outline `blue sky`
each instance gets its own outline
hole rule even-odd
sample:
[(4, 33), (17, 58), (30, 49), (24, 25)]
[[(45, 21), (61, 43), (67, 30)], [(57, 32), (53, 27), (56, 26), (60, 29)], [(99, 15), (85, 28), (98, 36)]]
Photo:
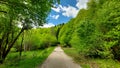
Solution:
[(56, 4), (54, 5), (55, 7), (54, 9), (53, 7), (47, 19), (48, 20), (48, 24), (45, 24), (44, 27), (47, 27), (57, 25), (59, 24), (68, 22), (70, 19), (76, 17), (76, 16), (80, 9), (85, 8), (87, 8), (86, 3), (87, 5), (88, 0), (60, 0), (60, 4)]

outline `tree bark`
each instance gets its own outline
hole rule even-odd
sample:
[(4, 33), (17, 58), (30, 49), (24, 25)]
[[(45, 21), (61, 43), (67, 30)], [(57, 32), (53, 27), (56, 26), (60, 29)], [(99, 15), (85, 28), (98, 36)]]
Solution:
[(6, 57), (10, 51), (10, 49), (11, 49), (18, 38), (24, 30), (24, 28), (22, 28), (18, 35), (17, 35), (13, 41), (13, 42), (10, 43), (6, 51), (4, 51), (6, 52), (2, 54), (2, 58), (0, 60), (1, 65), (4, 61)]
[(6, 35), (6, 33), (4, 33), (2, 37), (2, 39), (0, 39), (0, 64), (3, 63), (2, 58), (2, 45)]
[(0, 12), (4, 13), (8, 13), (5, 11), (0, 11)]
[(2, 37), (2, 39), (0, 39), (0, 51), (2, 46), (2, 45), (6, 35), (6, 33), (4, 33)]
[(6, 36), (6, 43), (4, 47), (3, 48), (2, 54), (3, 53), (4, 54), (6, 50), (8, 44), (9, 32), (8, 32)]
[(22, 50), (24, 38), (24, 32), (23, 32), (21, 44), (20, 49), (20, 58), (22, 55)]

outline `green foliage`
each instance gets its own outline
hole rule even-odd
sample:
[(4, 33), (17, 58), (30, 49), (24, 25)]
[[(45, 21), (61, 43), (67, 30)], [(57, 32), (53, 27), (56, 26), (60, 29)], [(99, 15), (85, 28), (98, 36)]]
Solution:
[[(46, 19), (51, 9), (52, 6), (53, 8), (53, 4), (57, 3), (60, 1), (58, 0), (35, 0), (37, 1), (31, 0), (0, 0), (0, 63), (4, 63), (3, 62), (13, 46), (17, 40), (20, 35), (26, 30), (30, 29), (34, 26), (40, 26), (44, 23), (46, 23)], [(21, 25), (22, 26), (19, 30), (18, 25)], [(36, 45), (38, 44), (33, 43)], [(36, 39), (33, 40), (36, 41)], [(29, 44), (31, 44), (30, 42)]]
[(81, 54), (80, 56), (78, 52), (75, 48), (63, 48), (64, 52), (68, 55), (72, 57), (77, 63), (81, 65), (82, 68), (119, 68), (120, 67), (120, 63), (119, 62), (112, 59), (107, 59), (93, 58), (85, 58), (84, 55)]
[(104, 0), (90, 0), (88, 3), (88, 8), (86, 9), (81, 9), (76, 17), (68, 22), (68, 23), (63, 26), (60, 32), (59, 37), (59, 42), (60, 40), (61, 44), (65, 44), (67, 43), (71, 45), (73, 47), (77, 49), (77, 52), (78, 50), (80, 54), (84, 54), (84, 56), (98, 58), (114, 58), (120, 60), (120, 41), (120, 8), (120, 4), (119, 0), (108, 0), (110, 1)]
[[(29, 50), (43, 49), (48, 47), (51, 46), (56, 46), (57, 44), (56, 32), (56, 28), (54, 27), (50, 28), (44, 28), (34, 29), (27, 31), (24, 32), (24, 36), (23, 45), (22, 49), (26, 51)], [(20, 49), (22, 38), (22, 34), (17, 41), (15, 46), (14, 46), (17, 50), (18, 52)]]
[(52, 51), (53, 51), (54, 47), (51, 47), (47, 48), (43, 50), (39, 50), (31, 51), (23, 52), (23, 54), (20, 60), (19, 53), (19, 52), (10, 53), (7, 57), (5, 63), (1, 65), (0, 64), (0, 68), (35, 68), (42, 64)]
[[(68, 23), (62, 27), (59, 33), (59, 37), (58, 35), (60, 43), (64, 46), (67, 47), (67, 46), (70, 47), (72, 46), (70, 44), (71, 34), (74, 30), (73, 28), (72, 30), (73, 26), (71, 26), (73, 21), (75, 20), (73, 19), (72, 19), (68, 22), (70, 23)], [(69, 28), (68, 29), (68, 27), (69, 27)]]

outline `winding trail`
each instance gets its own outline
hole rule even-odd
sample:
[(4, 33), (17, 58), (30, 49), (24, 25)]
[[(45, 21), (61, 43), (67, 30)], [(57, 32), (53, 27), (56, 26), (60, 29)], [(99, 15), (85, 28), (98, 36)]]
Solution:
[(71, 57), (67, 56), (61, 48), (61, 46), (60, 48), (59, 46), (54, 49), (54, 50), (49, 56), (46, 60), (42, 65), (41, 67), (37, 67), (40, 68), (81, 68), (80, 65), (76, 64), (72, 59)]

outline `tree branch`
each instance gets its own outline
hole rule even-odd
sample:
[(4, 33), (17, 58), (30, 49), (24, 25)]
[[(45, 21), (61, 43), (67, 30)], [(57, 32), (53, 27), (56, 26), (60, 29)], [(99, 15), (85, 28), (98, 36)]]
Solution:
[(18, 35), (17, 35), (13, 41), (8, 47), (8, 48), (4, 54), (2, 56), (3, 61), (4, 60), (8, 54), (10, 50), (11, 49), (18, 38), (25, 29), (23, 28), (22, 28)]
[(4, 11), (0, 10), (1, 13), (6, 13), (8, 12)]

